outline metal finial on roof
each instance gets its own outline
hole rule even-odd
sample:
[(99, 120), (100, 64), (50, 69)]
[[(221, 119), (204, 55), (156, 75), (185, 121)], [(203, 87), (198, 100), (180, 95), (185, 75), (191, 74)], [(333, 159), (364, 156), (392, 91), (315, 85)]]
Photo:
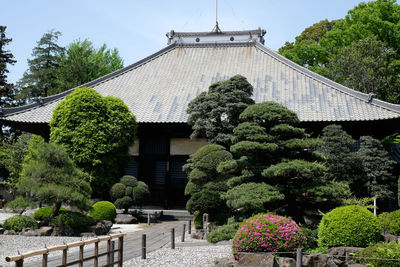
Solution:
[(220, 28), (219, 29), (218, 20), (218, 0), (216, 0), (216, 25), (213, 29), (212, 31), (217, 33), (221, 33), (222, 32)]

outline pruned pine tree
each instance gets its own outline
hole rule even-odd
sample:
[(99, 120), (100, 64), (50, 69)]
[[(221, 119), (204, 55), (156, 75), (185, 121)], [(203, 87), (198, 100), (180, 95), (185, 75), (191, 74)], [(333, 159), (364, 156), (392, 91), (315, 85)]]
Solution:
[[(254, 204), (255, 210), (248, 209), (253, 204), (250, 202), (261, 202), (264, 210), (285, 209), (286, 213), (302, 222), (304, 211), (315, 215), (319, 209), (325, 210), (337, 204), (341, 197), (348, 196), (349, 190), (348, 185), (328, 180), (324, 177), (326, 169), (317, 150), (320, 140), (311, 139), (304, 129), (298, 127), (299, 121), (296, 114), (278, 103), (266, 102), (250, 106), (240, 114), (241, 123), (235, 128), (231, 151), (236, 160), (232, 160), (221, 163), (217, 169), (222, 173), (236, 173), (228, 181), (228, 185), (233, 188), (226, 193), (226, 199), (229, 206), (234, 209), (243, 210), (247, 208), (248, 213), (260, 211), (261, 207), (259, 203)], [(236, 197), (245, 194), (253, 187), (253, 183), (259, 184), (260, 187), (265, 187), (267, 192), (260, 192), (257, 198), (249, 198), (247, 203)], [(236, 191), (243, 189), (241, 193)], [(242, 205), (237, 204), (241, 201)]]
[(220, 144), (228, 148), (231, 144), (232, 131), (239, 123), (239, 115), (245, 108), (254, 103), (254, 101), (251, 97), (253, 92), (253, 88), (246, 78), (240, 75), (236, 75), (229, 79), (224, 81), (220, 81), (215, 83), (210, 86), (208, 92), (203, 92), (189, 103), (187, 110), (188, 116), (188, 124), (192, 126), (193, 132), (191, 137), (200, 137), (207, 138), (210, 143)]

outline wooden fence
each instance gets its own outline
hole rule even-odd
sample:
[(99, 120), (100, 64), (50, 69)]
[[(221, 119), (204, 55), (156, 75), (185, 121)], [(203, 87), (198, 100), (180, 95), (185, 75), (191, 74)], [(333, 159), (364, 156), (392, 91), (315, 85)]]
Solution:
[[(15, 267), (22, 267), (24, 263), (24, 259), (31, 257), (36, 256), (42, 255), (42, 267), (47, 267), (48, 261), (48, 256), (50, 252), (62, 250), (62, 263), (59, 267), (69, 266), (78, 264), (79, 267), (83, 267), (83, 263), (86, 261), (93, 260), (94, 262), (93, 266), (98, 267), (99, 261), (99, 257), (106, 256), (107, 264), (103, 266), (114, 266), (116, 263), (118, 267), (122, 267), (123, 259), (123, 242), (125, 233), (116, 234), (105, 236), (83, 241), (79, 241), (67, 244), (55, 246), (38, 250), (32, 251), (18, 255), (14, 256), (6, 257), (6, 262), (15, 262)], [(68, 248), (79, 247), (79, 259), (67, 263)], [(94, 255), (90, 256), (84, 257), (84, 247), (90, 244), (94, 244)], [(107, 251), (99, 254), (99, 243), (103, 241), (107, 241)], [(115, 249), (115, 241), (112, 241), (112, 239), (118, 239), (118, 247), (119, 248)], [(118, 256), (117, 261), (114, 261), (114, 253), (117, 252)]]

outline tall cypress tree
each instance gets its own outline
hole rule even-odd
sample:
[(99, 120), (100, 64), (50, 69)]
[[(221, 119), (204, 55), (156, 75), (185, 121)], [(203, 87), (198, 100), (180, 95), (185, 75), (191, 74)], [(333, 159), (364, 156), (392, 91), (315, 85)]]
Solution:
[(7, 66), (7, 64), (14, 65), (16, 62), (13, 55), (9, 50), (5, 50), (5, 46), (7, 46), (12, 40), (11, 38), (7, 38), (5, 33), (7, 26), (0, 26), (0, 107), (3, 107), (8, 104), (11, 104), (13, 96), (14, 89), (13, 88), (13, 84), (7, 82), (7, 73), (9, 73)]
[(41, 96), (47, 96), (58, 92), (57, 87), (57, 72), (56, 70), (59, 64), (60, 57), (64, 50), (65, 49), (57, 44), (58, 39), (62, 34), (58, 31), (51, 30), (44, 34), (41, 39), (37, 42), (37, 46), (33, 48), (32, 54), (33, 58), (28, 60), (29, 69), (24, 74), (22, 79), (18, 82), (19, 92), (19, 97), (26, 100)]

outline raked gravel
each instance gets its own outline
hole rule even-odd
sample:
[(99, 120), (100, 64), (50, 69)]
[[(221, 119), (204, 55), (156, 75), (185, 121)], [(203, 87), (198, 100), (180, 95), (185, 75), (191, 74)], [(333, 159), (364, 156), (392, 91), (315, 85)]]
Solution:
[(215, 259), (220, 258), (230, 257), (232, 254), (230, 245), (215, 245), (211, 246), (204, 246), (182, 247), (178, 247), (174, 249), (168, 248), (163, 248), (147, 254), (146, 260), (142, 260), (140, 256), (127, 261), (122, 265), (125, 267), (137, 266), (144, 267), (187, 267), (185, 266), (195, 267), (214, 266)]

